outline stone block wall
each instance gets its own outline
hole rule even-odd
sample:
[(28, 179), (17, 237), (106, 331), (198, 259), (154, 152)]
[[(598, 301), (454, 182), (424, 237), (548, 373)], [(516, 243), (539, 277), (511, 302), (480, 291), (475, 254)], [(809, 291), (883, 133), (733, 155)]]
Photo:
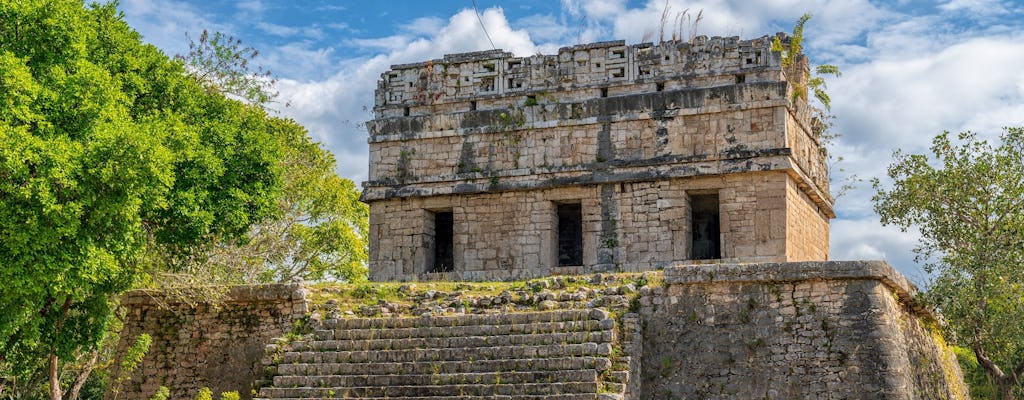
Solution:
[[(719, 175), (614, 184), (590, 185), (539, 190), (387, 200), (376, 202), (370, 213), (371, 279), (378, 281), (399, 280), (470, 280), (519, 279), (545, 275), (578, 274), (592, 272), (654, 270), (691, 258), (690, 197), (695, 194), (716, 193), (720, 201), (722, 249), (721, 262), (767, 262), (821, 260), (828, 257), (828, 225), (825, 219), (796, 186), (791, 177), (781, 170), (755, 173)], [(561, 266), (556, 262), (556, 204), (577, 202), (581, 205), (583, 221), (583, 266)], [(427, 225), (432, 222), (432, 212), (451, 211), (454, 218), (454, 271), (446, 273), (427, 273), (432, 242)]]
[(264, 373), (260, 362), (266, 345), (292, 328), (294, 322), (303, 318), (308, 310), (304, 289), (295, 283), (274, 285), (233, 287), (229, 289), (223, 302), (213, 305), (202, 303), (194, 304), (184, 303), (153, 291), (135, 291), (127, 293), (122, 299), (121, 306), (127, 310), (117, 354), (123, 354), (143, 332), (152, 336), (152, 343), (141, 364), (120, 387), (111, 385), (105, 398), (123, 400), (148, 399), (162, 386), (169, 388), (172, 399), (192, 399), (201, 388), (208, 387), (216, 394), (236, 390), (243, 399), (251, 399), (253, 385)]
[(968, 399), (954, 354), (935, 336), (932, 315), (913, 303), (914, 288), (887, 264), (880, 261), (823, 262), (672, 267), (665, 271), (666, 286), (642, 292), (640, 313), (643, 323), (642, 399), (688, 398), (721, 399), (749, 398), (770, 399)]
[(830, 229), (827, 216), (818, 208), (805, 191), (800, 190), (798, 180), (790, 179), (786, 182), (785, 196), (786, 206), (786, 252), (788, 261), (799, 261), (828, 260)]
[(371, 134), (370, 165), (367, 199), (409, 194), (383, 192), (376, 188), (398, 185), (424, 189), (418, 194), (431, 195), (451, 193), (451, 188), (441, 188), (440, 183), (459, 181), (475, 183), (497, 177), (503, 181), (555, 176), (576, 177), (602, 164), (624, 172), (657, 164), (709, 162), (724, 159), (745, 159), (788, 147), (785, 126), (791, 117), (786, 111), (786, 84), (762, 83), (709, 88), (681, 89), (675, 91), (634, 93), (605, 98), (580, 98), (572, 102), (554, 103), (548, 98), (540, 98), (535, 105), (514, 105), (504, 109), (370, 121), (368, 125)]
[[(375, 119), (368, 122), (370, 166), (362, 197), (371, 207), (370, 268), (372, 280), (449, 279), (514, 279), (561, 273), (646, 270), (696, 258), (692, 243), (691, 196), (717, 194), (720, 213), (718, 243), (720, 262), (742, 262), (825, 260), (828, 256), (828, 219), (834, 216), (821, 144), (811, 133), (806, 100), (794, 96), (794, 83), (806, 80), (806, 58), (792, 68), (782, 67), (780, 53), (771, 51), (772, 36), (748, 40), (699, 37), (690, 42), (626, 45), (619, 40), (564, 48), (557, 54), (519, 57), (500, 51), (458, 54), (427, 62), (394, 66), (383, 74), (376, 93)], [(582, 265), (558, 267), (556, 205), (569, 201), (582, 207)], [(438, 212), (453, 213), (453, 271), (430, 275), (435, 239), (432, 216)]]

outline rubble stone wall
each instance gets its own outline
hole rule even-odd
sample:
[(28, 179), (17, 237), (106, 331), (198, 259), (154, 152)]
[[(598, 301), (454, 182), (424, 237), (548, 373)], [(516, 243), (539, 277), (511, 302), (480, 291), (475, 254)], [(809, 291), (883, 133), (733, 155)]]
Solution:
[(665, 270), (666, 286), (641, 292), (641, 316), (643, 323), (642, 399), (686, 398), (725, 399), (742, 398), (799, 399), (818, 398), (841, 399), (968, 399), (956, 359), (935, 331), (931, 314), (912, 303), (914, 288), (883, 261), (864, 261), (695, 266), (674, 267)]
[[(273, 340), (306, 316), (304, 294), (295, 285), (233, 290), (233, 302), (214, 312), (205, 305), (174, 305), (173, 312), (155, 308), (154, 297), (136, 292), (127, 297), (126, 339), (148, 331), (155, 339), (141, 367), (121, 388), (119, 399), (146, 399), (162, 385), (171, 388), (174, 399), (192, 399), (199, 388), (209, 386), (215, 393), (236, 390), (246, 399), (265, 367), (275, 378), (261, 382), (272, 389), (261, 397), (333, 397), (322, 393), (353, 394), (393, 389), (411, 393), (430, 379), (432, 393), (458, 393), (467, 382), (466, 372), (501, 371), (502, 378), (473, 375), (474, 382), (491, 384), (470, 390), (495, 390), (497, 382), (542, 388), (565, 369), (600, 369), (603, 374), (585, 373), (585, 390), (622, 393), (621, 399), (822, 399), (967, 399), (967, 393), (956, 359), (935, 328), (932, 314), (913, 302), (915, 288), (883, 261), (689, 265), (667, 267), (663, 276), (598, 274), (585, 277), (559, 276), (531, 281), (521, 292), (461, 299), (473, 309), (429, 311), (439, 295), (425, 282), (415, 311), (372, 317), (331, 313), (329, 303), (317, 306), (308, 320), (314, 333), (284, 341)], [(569, 362), (558, 354), (609, 359), (597, 363), (581, 359)], [(603, 332), (577, 332), (581, 322)], [(474, 358), (489, 362), (492, 367), (464, 362)], [(600, 348), (599, 354), (583, 353)]]
[[(294, 322), (303, 318), (308, 310), (304, 289), (296, 284), (233, 287), (228, 290), (223, 301), (214, 306), (201, 301), (193, 304), (181, 302), (156, 292), (142, 291), (128, 292), (120, 303), (127, 311), (118, 350), (122, 356), (143, 332), (151, 336), (152, 342), (141, 363), (122, 384), (112, 383), (107, 392), (106, 398), (123, 400), (148, 399), (162, 386), (169, 388), (171, 399), (193, 399), (201, 387), (208, 387), (217, 395), (223, 392), (237, 391), (244, 400), (252, 397), (252, 385), (264, 375), (261, 360), (266, 345), (292, 328)], [(119, 376), (115, 370), (112, 376)]]

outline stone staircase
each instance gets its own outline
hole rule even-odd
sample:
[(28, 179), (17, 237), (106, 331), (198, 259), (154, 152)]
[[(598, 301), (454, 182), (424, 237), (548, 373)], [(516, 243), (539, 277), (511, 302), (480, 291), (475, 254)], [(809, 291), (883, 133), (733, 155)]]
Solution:
[(445, 398), (496, 399), (621, 400), (627, 388), (629, 359), (616, 346), (616, 321), (600, 308), (555, 311), (402, 318), (359, 318), (324, 320), (312, 335), (289, 344), (279, 355), (272, 384), (259, 389), (257, 399), (441, 399)]

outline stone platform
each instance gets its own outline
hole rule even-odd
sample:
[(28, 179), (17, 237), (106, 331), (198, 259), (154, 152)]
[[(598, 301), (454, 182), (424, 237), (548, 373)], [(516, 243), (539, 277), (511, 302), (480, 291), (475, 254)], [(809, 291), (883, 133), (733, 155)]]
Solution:
[[(512, 290), (472, 298), (455, 283), (441, 295), (435, 283), (417, 283), (406, 295), (422, 303), (467, 304), (462, 312), (422, 312), (433, 307), (418, 306), (383, 317), (358, 317), (341, 313), (318, 319), (295, 310), (319, 311), (293, 286), (263, 288), (264, 295), (245, 291), (252, 304), (235, 302), (219, 311), (200, 305), (192, 310), (178, 304), (176, 320), (155, 311), (149, 301), (128, 301), (127, 333), (149, 332), (154, 337), (153, 350), (119, 395), (119, 399), (148, 399), (159, 385), (170, 385), (174, 398), (192, 398), (199, 387), (209, 386), (218, 391), (238, 390), (243, 398), (306, 399), (348, 398), (435, 399), (447, 398), (554, 399), (960, 399), (968, 397), (956, 359), (939, 334), (935, 315), (913, 300), (917, 290), (884, 261), (831, 261), (823, 262), (679, 265), (655, 273), (549, 277), (527, 282)], [(265, 351), (240, 353), (236, 350), (245, 327), (273, 326), (277, 331), (295, 321), (309, 321), (308, 328), (264, 341)], [(210, 355), (233, 355), (232, 372)], [(268, 373), (261, 378), (236, 372), (262, 370)], [(191, 360), (186, 369), (177, 360)]]

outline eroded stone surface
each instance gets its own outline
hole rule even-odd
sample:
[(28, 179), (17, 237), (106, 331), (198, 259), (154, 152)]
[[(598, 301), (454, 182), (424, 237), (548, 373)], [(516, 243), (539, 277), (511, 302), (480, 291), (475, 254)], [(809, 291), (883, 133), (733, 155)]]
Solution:
[[(370, 272), (373, 280), (486, 279), (517, 279), (557, 274), (648, 270), (695, 258), (692, 219), (690, 203), (692, 196), (714, 194), (719, 198), (717, 261), (746, 262), (823, 260), (828, 258), (828, 219), (834, 217), (821, 145), (810, 131), (806, 101), (793, 93), (806, 78), (806, 60), (791, 68), (783, 68), (779, 53), (770, 51), (772, 36), (749, 40), (699, 37), (692, 41), (625, 46), (621, 40), (562, 48), (557, 55), (518, 57), (499, 51), (458, 54), (427, 62), (394, 66), (383, 74), (376, 93), (375, 119), (369, 122), (370, 172), (362, 198), (370, 204)], [(565, 263), (558, 246), (558, 204), (579, 204), (582, 211), (582, 263)], [(453, 213), (452, 269), (436, 266), (436, 245), (450, 243), (435, 236), (435, 213)]]
[[(963, 399), (967, 396), (954, 355), (931, 330), (932, 314), (911, 301), (916, 290), (884, 261), (672, 265), (663, 272), (550, 277), (516, 284), (517, 289), (476, 294), (430, 282), (401, 285), (398, 289), (413, 305), (371, 303), (366, 314), (341, 312), (338, 299), (324, 300), (315, 293), (302, 298), (322, 299), (311, 307), (288, 294), (296, 291), (265, 292), (215, 314), (203, 305), (175, 307), (179, 320), (153, 309), (152, 300), (137, 293), (128, 297), (128, 325), (133, 333), (148, 332), (157, 339), (138, 373), (125, 385), (119, 398), (146, 399), (162, 384), (171, 386), (176, 398), (193, 398), (198, 387), (209, 386), (222, 390), (248, 387), (259, 382), (237, 366), (264, 363), (269, 373), (260, 397), (285, 398), (420, 398), (424, 396), (496, 398), (521, 400), (541, 398), (584, 399), (607, 398), (636, 399), (696, 398), (721, 399)], [(236, 346), (248, 340), (233, 316), (240, 309), (265, 308), (276, 294), (283, 318), (257, 311), (262, 333), (305, 320), (309, 327), (244, 351)], [(215, 357), (231, 354), (246, 362), (218, 365)], [(172, 328), (176, 335), (160, 333)]]

